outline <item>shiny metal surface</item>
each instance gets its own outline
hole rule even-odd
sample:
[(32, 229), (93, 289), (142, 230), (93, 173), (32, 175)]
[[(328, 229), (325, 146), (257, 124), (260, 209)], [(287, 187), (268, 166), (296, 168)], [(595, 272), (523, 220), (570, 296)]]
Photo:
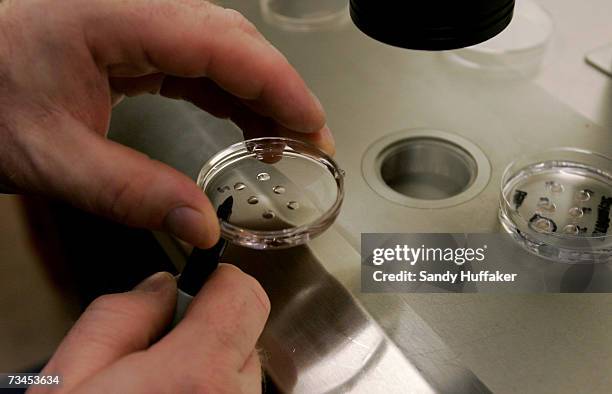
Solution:
[(612, 40), (612, 29), (609, 16), (612, 12), (612, 4), (607, 0), (590, 0), (587, 4), (569, 0), (537, 0), (552, 16), (555, 27), (549, 52), (545, 59), (545, 67), (535, 80), (536, 84), (544, 89), (557, 99), (568, 105), (575, 111), (586, 117), (589, 121), (599, 125), (612, 133), (612, 78), (592, 68), (585, 60), (585, 55), (595, 48), (610, 44)]
[(264, 366), (280, 390), (284, 392), (310, 393), (314, 392), (347, 391), (351, 389), (368, 390), (383, 389), (387, 391), (401, 393), (407, 389), (413, 392), (435, 392), (415, 366), (407, 360), (372, 319), (358, 306), (349, 292), (321, 266), (306, 247), (299, 247), (287, 250), (262, 252), (232, 246), (225, 256), (229, 261), (237, 262), (242, 269), (260, 279), (263, 286), (267, 289), (274, 307), (268, 324), (260, 342), (266, 353)]
[(393, 190), (404, 196), (427, 201), (446, 199), (460, 194), (468, 188), (472, 183), (477, 171), (476, 163), (472, 156), (448, 143), (432, 139), (419, 139), (421, 140), (404, 141), (381, 159), (379, 171), (384, 183)]
[(390, 134), (378, 140), (368, 148), (363, 157), (362, 164), (362, 174), (367, 183), (374, 191), (387, 200), (412, 208), (439, 208), (457, 205), (477, 196), (489, 182), (491, 169), (488, 159), (476, 144), (455, 134), (447, 133), (439, 130), (423, 129), (410, 129)]
[[(612, 134), (603, 127), (612, 125), (612, 106), (608, 78), (584, 63), (584, 52), (599, 45), (593, 35), (609, 42), (612, 32), (609, 20), (612, 4), (604, 0), (594, 0), (599, 10), (571, 1), (544, 1), (558, 25), (548, 62), (536, 80), (499, 80), (466, 70), (445, 60), (440, 54), (404, 51), (384, 46), (367, 38), (350, 25), (324, 32), (290, 33), (263, 20), (255, 3), (225, 1), (246, 14), (298, 69), (325, 105), (338, 148), (336, 159), (347, 172), (345, 206), (335, 226), (304, 249), (252, 266), (249, 259), (233, 253), (232, 257), (258, 277), (272, 297), (274, 312), (264, 336), (269, 356), (270, 373), (283, 389), (317, 393), (328, 388), (339, 391), (373, 392), (405, 390), (452, 392), (520, 392), (606, 392), (612, 382), (611, 298), (607, 296), (545, 295), (418, 295), (362, 294), (359, 290), (359, 236), (361, 232), (486, 232), (499, 231), (497, 216), (499, 181), (504, 167), (517, 155), (559, 145), (580, 147), (612, 154)], [(427, 210), (405, 207), (386, 200), (373, 191), (361, 175), (362, 156), (375, 141), (395, 131), (420, 127), (440, 129), (474, 140), (491, 161), (491, 179), (484, 190), (472, 200), (450, 208)], [(217, 151), (241, 138), (235, 126), (212, 119), (191, 106), (153, 97), (145, 97), (128, 101), (115, 112), (111, 136), (175, 167), (195, 178), (202, 164)], [(394, 350), (390, 359), (372, 356), (381, 340)], [(275, 354), (290, 357), (284, 362), (275, 361)], [(173, 249), (178, 266), (182, 255)]]
[(612, 44), (602, 47), (598, 48), (587, 53), (586, 58), (587, 63), (594, 67), (608, 76), (612, 77)]

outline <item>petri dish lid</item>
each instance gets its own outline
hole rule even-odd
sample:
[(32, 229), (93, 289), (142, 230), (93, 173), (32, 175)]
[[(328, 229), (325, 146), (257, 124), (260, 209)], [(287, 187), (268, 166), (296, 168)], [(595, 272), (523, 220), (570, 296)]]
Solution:
[(601, 154), (574, 148), (557, 148), (520, 158), (508, 166), (502, 178), (501, 192), (500, 219), (503, 226), (521, 246), (540, 256), (554, 261), (570, 263), (579, 263), (612, 262), (612, 229), (610, 225), (610, 215), (612, 208), (612, 159)]
[(551, 16), (539, 5), (531, 0), (517, 0), (514, 13), (513, 19), (507, 28), (496, 36), (480, 44), (450, 52), (451, 59), (467, 67), (481, 70), (496, 71), (514, 71), (522, 75), (535, 73), (542, 62), (547, 47), (551, 39), (554, 26)]
[(338, 214), (344, 195), (343, 181), (344, 175), (333, 159), (312, 145), (292, 139), (269, 137), (249, 140), (235, 144), (215, 155), (201, 170), (197, 181), (216, 209), (231, 196), (233, 201), (231, 214), (228, 219), (220, 221), (222, 237), (233, 243), (256, 249), (279, 249), (300, 245), (319, 235), (333, 223)]
[(348, 2), (344, 0), (260, 0), (260, 8), (265, 21), (282, 29), (287, 31), (304, 32), (309, 32), (327, 30), (338, 28), (346, 24), (349, 20)]

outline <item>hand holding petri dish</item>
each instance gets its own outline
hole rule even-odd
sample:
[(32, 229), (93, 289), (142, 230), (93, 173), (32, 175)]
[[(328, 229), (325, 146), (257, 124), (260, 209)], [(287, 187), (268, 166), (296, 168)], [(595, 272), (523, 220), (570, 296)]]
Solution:
[(344, 193), (343, 182), (344, 175), (333, 159), (315, 147), (303, 142), (285, 138), (270, 137), (249, 140), (235, 144), (220, 152), (205, 164), (198, 177), (198, 184), (209, 198), (216, 210), (229, 196), (233, 197), (232, 216), (227, 220), (221, 220), (221, 236), (235, 244), (255, 249), (281, 249), (300, 245), (321, 234), (333, 223), (339, 212)]
[(569, 263), (577, 263), (612, 262), (612, 232), (610, 215), (612, 207), (612, 159), (597, 153), (571, 148), (557, 148), (519, 159), (507, 167), (502, 179), (500, 218), (503, 227), (526, 249), (540, 256), (551, 260)]

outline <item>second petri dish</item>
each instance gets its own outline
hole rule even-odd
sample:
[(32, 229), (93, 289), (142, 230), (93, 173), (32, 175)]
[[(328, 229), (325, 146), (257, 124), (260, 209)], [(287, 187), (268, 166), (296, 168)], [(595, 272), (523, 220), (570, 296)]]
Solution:
[(596, 153), (572, 148), (558, 148), (518, 159), (507, 168), (502, 179), (500, 218), (503, 227), (526, 249), (542, 257), (556, 261), (570, 263), (587, 263), (612, 262), (612, 230), (610, 226), (610, 214), (612, 207), (612, 159)]
[(348, 2), (345, 0), (260, 0), (260, 7), (264, 18), (267, 22), (277, 26), (287, 31), (308, 32), (326, 30), (337, 28), (342, 26), (349, 21)]
[(491, 39), (480, 44), (470, 47), (448, 52), (451, 59), (464, 66), (482, 71), (505, 72), (517, 73), (521, 75), (531, 75), (537, 72), (539, 67), (543, 60), (548, 45), (551, 39), (554, 28), (552, 18), (542, 7), (532, 0), (517, 0), (514, 13), (513, 19), (509, 26), (499, 34)]
[(231, 196), (233, 203), (231, 217), (221, 221), (222, 236), (233, 243), (256, 249), (277, 249), (300, 245), (317, 236), (330, 226), (338, 215), (343, 198), (343, 174), (333, 159), (315, 147), (299, 141), (283, 138), (260, 138), (237, 143), (214, 156), (202, 169), (198, 178), (198, 184), (217, 208)]

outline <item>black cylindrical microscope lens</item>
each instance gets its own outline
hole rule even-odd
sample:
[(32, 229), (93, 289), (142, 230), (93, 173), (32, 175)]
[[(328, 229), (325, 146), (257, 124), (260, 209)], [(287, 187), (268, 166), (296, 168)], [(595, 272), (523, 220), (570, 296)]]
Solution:
[(350, 0), (350, 12), (355, 25), (366, 34), (379, 41), (392, 45), (409, 49), (438, 50), (456, 49), (477, 44), (495, 36), (511, 22), (515, 0), (354, 0)]

